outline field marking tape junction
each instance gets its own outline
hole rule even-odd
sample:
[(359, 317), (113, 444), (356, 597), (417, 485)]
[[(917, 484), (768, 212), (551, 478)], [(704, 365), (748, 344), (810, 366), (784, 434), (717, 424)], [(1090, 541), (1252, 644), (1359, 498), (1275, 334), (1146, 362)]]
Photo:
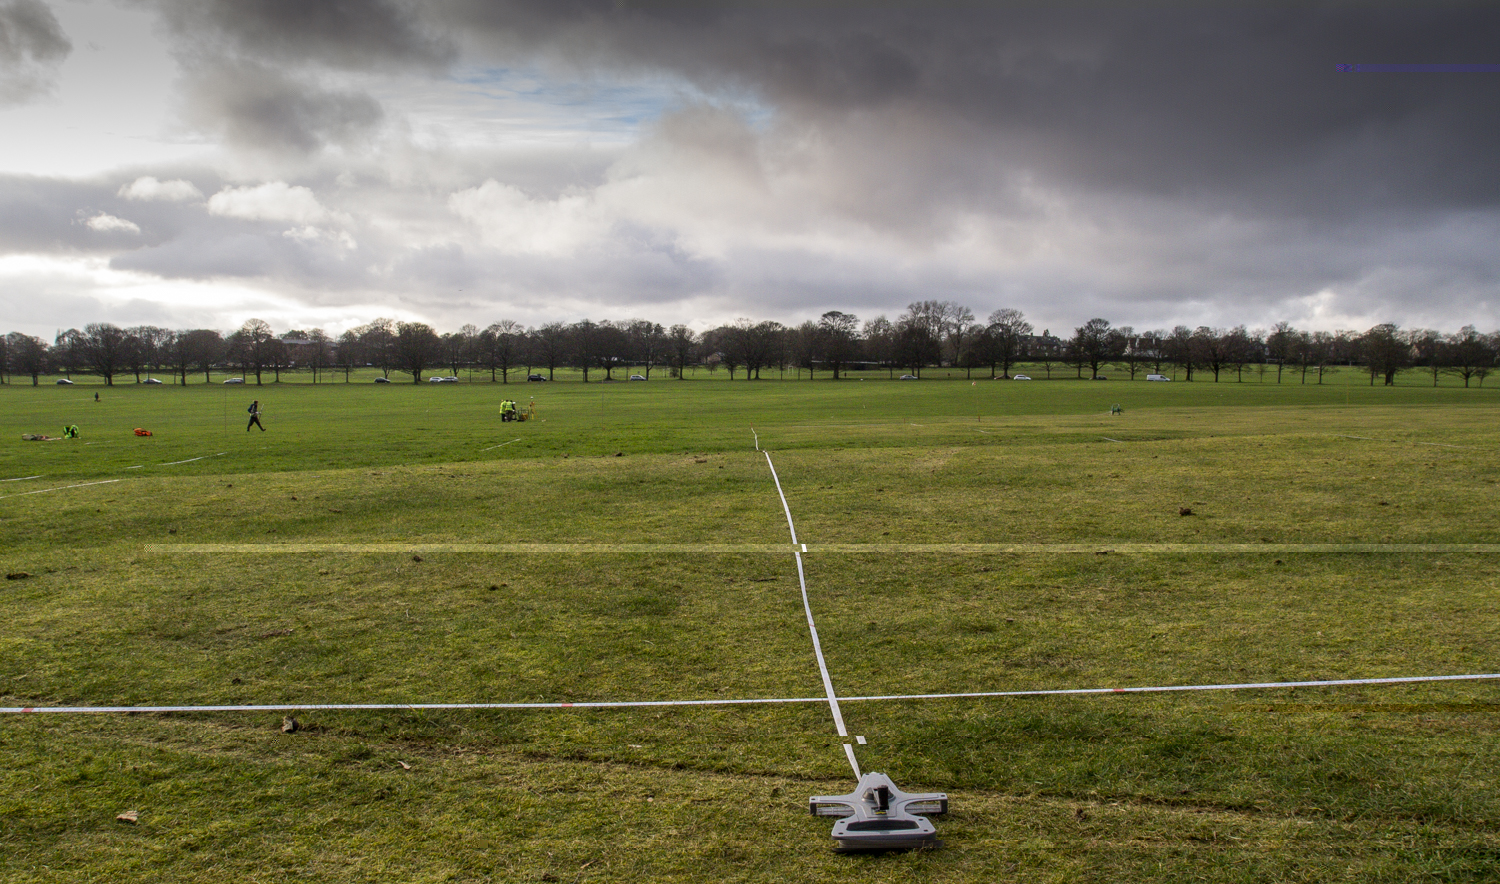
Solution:
[[(764, 453), (788, 522), (807, 622), (825, 690), (825, 697), (503, 703), (303, 704), (145, 706), (0, 707), (0, 714), (183, 713), (285, 711), (471, 710), (591, 709), (828, 703), (840, 738), (849, 737), (821, 646), (809, 600), (802, 557), (809, 547), (798, 542), (790, 509), (769, 453)], [(1359, 552), (1500, 552), (1500, 544), (1116, 544), (1105, 549), (1087, 544), (826, 544), (819, 551), (856, 552), (870, 550), (1007, 552), (1246, 552), (1250, 551)], [(145, 549), (152, 552), (225, 552), (403, 551), (413, 550), (574, 552), (635, 551), (722, 551), (785, 552), (785, 545), (773, 544), (402, 544), (148, 544)], [(1500, 673), (1248, 683), (847, 696), (843, 702), (863, 702), (1275, 689), (1403, 684), (1500, 679)], [(856, 777), (861, 775), (853, 746), (845, 741), (843, 749)]]
[[(484, 703), (392, 703), (219, 705), (145, 706), (56, 706), (0, 707), (0, 714), (44, 714), (267, 712), (301, 711), (468, 710), (611, 709), (616, 708), (807, 704), (830, 702), (826, 697), (813, 697), (674, 700)], [(1500, 679), (1500, 673), (1251, 683), (1024, 690), (980, 692), (846, 696), (839, 698), (843, 703), (1086, 695), (1254, 690), (1406, 684)]]

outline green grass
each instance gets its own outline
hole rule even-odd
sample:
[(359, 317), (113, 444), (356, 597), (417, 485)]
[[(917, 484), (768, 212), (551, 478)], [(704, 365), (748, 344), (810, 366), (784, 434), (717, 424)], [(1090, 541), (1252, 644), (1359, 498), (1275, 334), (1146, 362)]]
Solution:
[[(1496, 672), (1500, 638), (1493, 614), (1500, 562), (1441, 545), (1497, 543), (1496, 392), (1443, 386), (827, 381), (731, 383), (721, 379), (640, 384), (187, 386), (94, 388), (0, 387), (0, 480), (0, 505), (3, 570), (7, 628), (0, 632), (0, 705), (532, 702), (820, 696), (784, 514), (756, 438), (771, 451), (806, 554), (808, 587), (834, 683), (842, 696)], [(1159, 881), (1492, 880), (1500, 871), (1500, 709), (1492, 682), (1460, 683), (1220, 693), (844, 703), (863, 767), (953, 798), (940, 851), (853, 858), (828, 853), (829, 822), (806, 815), (806, 799), (853, 783), (825, 704), (590, 710), (299, 713), (302, 729), (283, 735), (280, 713), (0, 717), (0, 880), (444, 880), (930, 880)], [(1290, 544), (1428, 544), (1427, 551), (1299, 552)], [(498, 400), (536, 395), (538, 421), (500, 424)], [(204, 552), (194, 544), (326, 544), (310, 552)], [(84, 428), (76, 442), (20, 442), (68, 423)], [(243, 431), (244, 406), (259, 397), (269, 432)], [(620, 551), (614, 544), (684, 544), (697, 551)], [(932, 544), (1013, 544), (965, 552)]]

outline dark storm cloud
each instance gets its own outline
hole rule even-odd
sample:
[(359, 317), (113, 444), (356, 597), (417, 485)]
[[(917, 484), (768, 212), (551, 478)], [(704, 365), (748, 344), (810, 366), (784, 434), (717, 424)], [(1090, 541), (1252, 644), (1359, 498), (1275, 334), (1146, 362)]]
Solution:
[(72, 46), (49, 7), (38, 0), (0, 0), (0, 106), (22, 102), (50, 89), (53, 68), (71, 52)]
[(237, 147), (278, 152), (311, 153), (329, 144), (345, 145), (363, 143), (384, 119), (384, 111), (376, 100), (359, 91), (322, 89), (304, 77), (289, 76), (257, 62), (202, 59), (189, 64), (187, 116), (207, 130), (220, 132), (227, 142)]
[[(907, 153), (893, 187), (942, 201), (953, 192), (983, 202), (1011, 185), (997, 178), (995, 164), (1063, 186), (1151, 193), (1245, 209), (1327, 215), (1411, 204), (1481, 206), (1500, 201), (1492, 75), (1339, 74), (1334, 64), (1353, 61), (1457, 61), (1486, 59), (1500, 27), (1500, 8), (1492, 4), (1384, 2), (1136, 3), (696, 3), (605, 0), (439, 0), (425, 4), (375, 0), (310, 3), (288, 0), (158, 0), (187, 45), (275, 63), (378, 70), (450, 63), (460, 42), (486, 63), (513, 66), (539, 62), (607, 76), (668, 72), (685, 78), (712, 95), (752, 97), (778, 113), (785, 125), (806, 124), (835, 139), (857, 133), (866, 143), (840, 145), (854, 163), (882, 176), (881, 155)], [(210, 90), (240, 133), (312, 145), (323, 135), (309, 122), (332, 110), (334, 134), (357, 132), (373, 118), (373, 101), (313, 92), (296, 100), (290, 77), (260, 98)], [(288, 120), (269, 120), (265, 105), (282, 98), (292, 106)]]
[(454, 52), (451, 42), (424, 25), (419, 16), (423, 3), (398, 0), (141, 0), (160, 8), (169, 26), (196, 48), (226, 52), (297, 65), (314, 62), (350, 69), (388, 69), (394, 66), (440, 67), (452, 59)]
[(370, 95), (356, 90), (328, 88), (320, 84), (320, 72), (329, 68), (348, 71), (441, 70), (455, 55), (450, 42), (422, 23), (416, 12), (421, 4), (387, 0), (140, 0), (159, 9), (170, 30), (177, 37), (178, 54), (184, 65), (188, 118), (203, 129), (224, 136), (235, 148), (308, 154), (330, 145), (348, 146), (365, 143), (384, 117), (382, 106)]
[[(1003, 153), (1013, 165), (1079, 185), (1256, 203), (1288, 202), (1299, 211), (1334, 212), (1410, 201), (1479, 205), (1500, 199), (1492, 76), (1338, 74), (1335, 63), (1362, 61), (1469, 61), (1487, 59), (1500, 26), (1500, 7), (1473, 3), (1039, 4), (718, 4), (684, 15), (683, 4), (453, 0), (449, 13), (508, 52), (545, 56), (580, 68), (671, 69), (711, 91), (743, 89), (782, 111), (835, 128), (859, 113), (877, 113), (896, 141), (917, 137), (902, 124), (964, 140), (981, 155)], [(948, 166), (950, 177), (964, 177), (964, 168)]]

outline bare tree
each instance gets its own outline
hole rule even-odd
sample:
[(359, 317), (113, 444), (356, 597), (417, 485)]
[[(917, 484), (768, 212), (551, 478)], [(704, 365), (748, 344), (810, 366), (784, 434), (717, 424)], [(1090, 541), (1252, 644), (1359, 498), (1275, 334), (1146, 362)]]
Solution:
[(820, 318), (818, 324), (818, 350), (826, 367), (830, 369), (834, 380), (838, 380), (845, 365), (857, 356), (859, 343), (858, 332), (859, 328), (857, 316), (836, 310), (825, 312)]
[(1467, 325), (1446, 340), (1444, 361), (1447, 372), (1461, 378), (1468, 389), (1471, 378), (1478, 378), (1481, 385), (1496, 361), (1494, 336), (1481, 335), (1473, 325)]
[(355, 329), (350, 329), (342, 333), (338, 339), (336, 353), (337, 365), (344, 370), (346, 383), (349, 383), (353, 367), (363, 361), (362, 351), (363, 349), (359, 331)]
[(3, 339), (6, 355), (7, 369), (15, 373), (30, 376), (33, 386), (39, 386), (39, 376), (48, 369), (48, 348), (46, 343), (39, 338), (18, 332), (12, 332)]
[(546, 367), (548, 371), (548, 380), (555, 380), (555, 368), (566, 362), (569, 347), (571, 342), (569, 328), (560, 322), (553, 322), (544, 325), (532, 331), (528, 336), (530, 345), (527, 349), (530, 364)]
[(923, 301), (910, 304), (906, 313), (897, 321), (896, 351), (898, 364), (908, 367), (913, 375), (920, 377), (922, 366), (941, 363), (945, 313), (943, 302)]
[(889, 375), (893, 375), (896, 364), (896, 345), (897, 331), (894, 325), (885, 316), (881, 315), (864, 323), (862, 335), (867, 356), (878, 365), (887, 369)]
[(1020, 310), (1012, 308), (1002, 308), (993, 312), (988, 318), (988, 354), (993, 376), (995, 367), (1000, 368), (1000, 377), (1009, 379), (1011, 366), (1023, 356), (1026, 341), (1032, 336), (1033, 328)]
[(525, 340), (525, 329), (519, 322), (507, 319), (493, 323), (480, 333), (477, 345), (481, 364), (490, 370), (492, 383), (498, 374), (501, 384), (508, 384), (508, 374), (523, 355)]
[(210, 371), (226, 352), (225, 341), (218, 331), (203, 329), (176, 331), (169, 347), (172, 358), (174, 371), (178, 376), (180, 385), (187, 385), (188, 372), (196, 368), (204, 372), (206, 384), (211, 381)]
[(637, 319), (629, 321), (626, 325), (627, 343), (632, 362), (643, 365), (645, 377), (649, 379), (652, 368), (664, 358), (667, 346), (667, 331), (659, 324)]
[(395, 343), (396, 333), (396, 325), (393, 320), (386, 318), (378, 318), (359, 328), (361, 354), (367, 364), (373, 364), (382, 371), (382, 375), (388, 379), (391, 371), (396, 365)]
[(330, 361), (332, 348), (332, 341), (322, 328), (313, 328), (307, 332), (306, 337), (310, 344), (307, 354), (315, 385), (319, 382), (319, 375), (322, 370)]
[(236, 334), (238, 352), (244, 366), (254, 373), (257, 385), (262, 385), (262, 373), (273, 361), (274, 355), (271, 343), (276, 339), (269, 324), (259, 319), (250, 319), (245, 322)]
[(1245, 326), (1240, 325), (1223, 334), (1222, 342), (1225, 364), (1235, 370), (1237, 383), (1242, 383), (1244, 366), (1261, 358), (1260, 353), (1263, 349), (1263, 343), (1259, 338), (1248, 331)]
[[(944, 346), (944, 356), (949, 364), (956, 367), (960, 365), (971, 331), (975, 331), (974, 326), (975, 316), (970, 308), (951, 301), (941, 302), (941, 336)], [(971, 371), (966, 371), (966, 377), (971, 376)]]
[(1372, 387), (1377, 376), (1383, 377), (1385, 386), (1393, 385), (1396, 374), (1412, 364), (1413, 355), (1411, 344), (1395, 324), (1385, 323), (1373, 327), (1358, 338), (1358, 351), (1370, 374), (1370, 383)]
[(114, 376), (120, 372), (129, 358), (130, 344), (129, 336), (124, 330), (110, 323), (92, 323), (85, 326), (81, 334), (70, 332), (74, 337), (71, 343), (81, 364), (85, 365), (104, 378), (107, 386), (112, 386)]
[(144, 368), (149, 372), (165, 368), (170, 360), (171, 348), (175, 335), (172, 330), (160, 327), (146, 325), (133, 327), (126, 330), (128, 335), (134, 340), (134, 346), (130, 366), (135, 371), (137, 384), (141, 381), (139, 369)]
[(1194, 368), (1198, 365), (1193, 332), (1185, 326), (1180, 325), (1175, 327), (1163, 341), (1164, 351), (1169, 362), (1183, 369), (1185, 381), (1191, 382)]
[(1266, 340), (1267, 349), (1270, 357), (1277, 363), (1277, 383), (1281, 384), (1282, 372), (1285, 364), (1293, 360), (1298, 337), (1298, 332), (1289, 322), (1283, 321), (1275, 324)]
[(684, 380), (686, 369), (693, 359), (698, 342), (698, 335), (686, 325), (678, 324), (671, 327), (668, 333), (667, 344), (667, 357), (670, 370), (677, 379)]
[(399, 369), (411, 374), (413, 383), (420, 383), (423, 372), (431, 365), (438, 364), (443, 355), (443, 347), (441, 338), (429, 325), (417, 322), (398, 322), (394, 343), (394, 356)]
[(1091, 373), (1091, 379), (1097, 378), (1099, 368), (1115, 358), (1117, 347), (1122, 347), (1111, 329), (1109, 322), (1102, 318), (1094, 318), (1075, 330), (1072, 346), (1074, 357), (1080, 366), (1087, 366)]

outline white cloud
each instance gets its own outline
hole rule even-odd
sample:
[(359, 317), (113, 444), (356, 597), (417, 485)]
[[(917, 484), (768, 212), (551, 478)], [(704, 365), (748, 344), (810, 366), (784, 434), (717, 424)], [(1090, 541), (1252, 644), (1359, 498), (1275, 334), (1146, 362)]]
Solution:
[(305, 225), (315, 224), (329, 219), (333, 215), (320, 204), (312, 190), (303, 186), (290, 186), (284, 182), (276, 181), (252, 187), (227, 188), (213, 195), (208, 201), (208, 210), (212, 215), (250, 220), (282, 221)]
[(101, 212), (87, 220), (85, 224), (91, 229), (101, 232), (119, 232), (140, 233), (140, 227), (131, 221)]
[(581, 194), (566, 194), (554, 200), (528, 198), (519, 188), (490, 179), (479, 186), (451, 194), (448, 201), (449, 208), (461, 218), (478, 227), (486, 244), (499, 252), (558, 256), (572, 253), (606, 233), (608, 225), (593, 200)]
[(143, 176), (130, 183), (121, 187), (117, 195), (126, 199), (142, 201), (157, 201), (180, 202), (203, 199), (203, 194), (195, 185), (188, 181), (180, 179), (161, 181), (151, 176)]
[(357, 243), (348, 231), (340, 230), (329, 230), (309, 225), (290, 229), (283, 232), (283, 236), (307, 245), (315, 244), (321, 241), (329, 241), (346, 250), (353, 250), (357, 248)]

